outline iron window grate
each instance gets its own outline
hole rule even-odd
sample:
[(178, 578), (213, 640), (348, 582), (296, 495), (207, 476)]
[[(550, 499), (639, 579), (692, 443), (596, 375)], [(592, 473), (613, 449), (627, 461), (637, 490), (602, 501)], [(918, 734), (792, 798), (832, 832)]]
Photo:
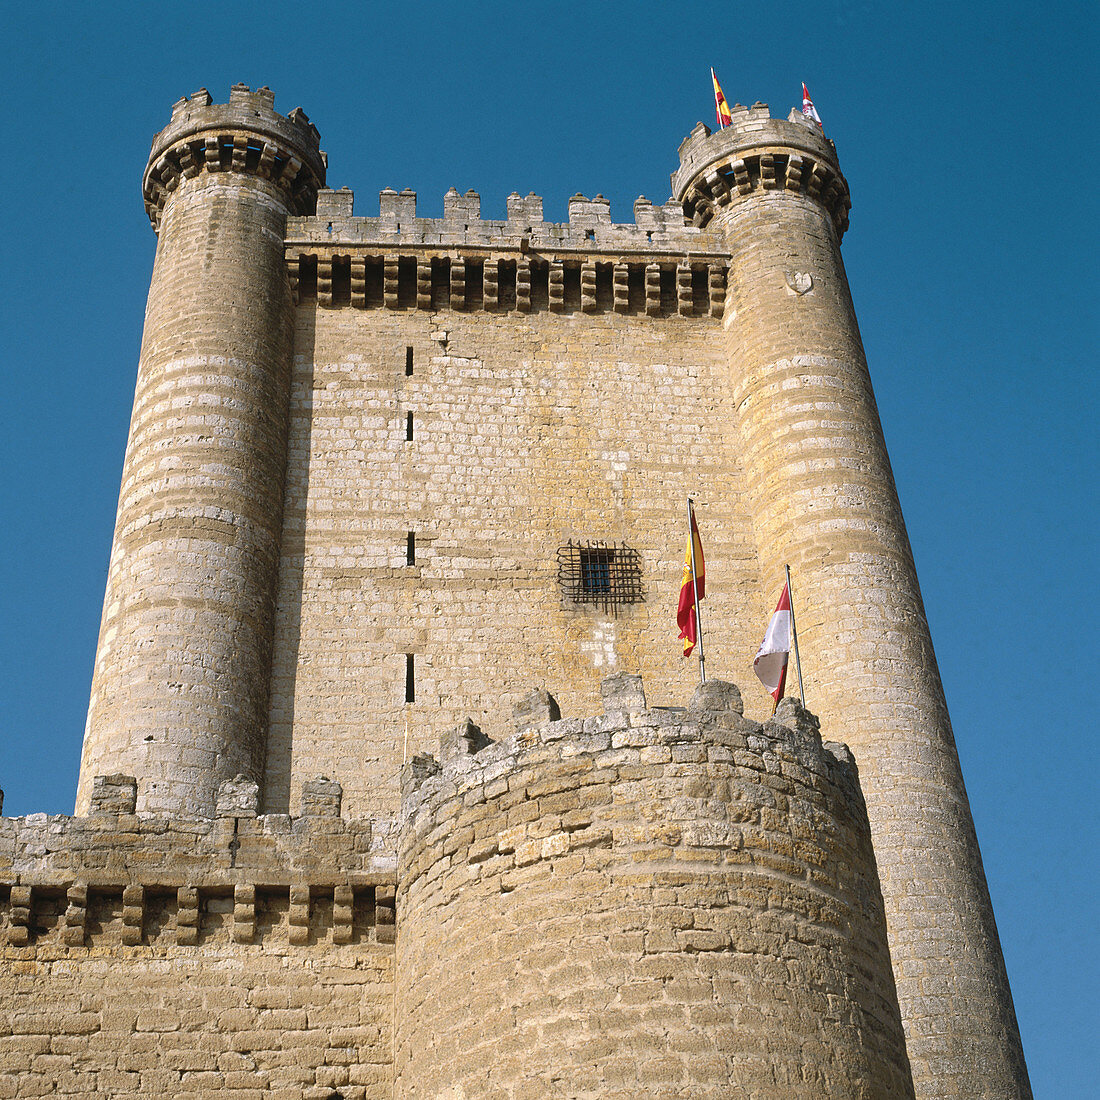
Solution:
[(590, 604), (612, 612), (624, 605), (641, 602), (643, 594), (639, 553), (634, 549), (622, 543), (586, 542), (570, 540), (567, 544), (559, 548), (557, 554), (559, 583), (565, 599), (574, 604)]

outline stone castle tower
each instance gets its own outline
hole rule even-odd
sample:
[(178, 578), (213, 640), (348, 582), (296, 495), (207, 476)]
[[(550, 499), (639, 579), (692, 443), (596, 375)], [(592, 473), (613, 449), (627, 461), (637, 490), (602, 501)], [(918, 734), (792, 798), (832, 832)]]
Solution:
[[(635, 202), (633, 222), (613, 224), (606, 199), (573, 196), (566, 225), (545, 223), (539, 197), (510, 195), (505, 220), (482, 220), (478, 195), (447, 193), (442, 219), (417, 218), (415, 193), (383, 190), (378, 217), (355, 214), (352, 192), (328, 190), (318, 132), (301, 110), (277, 115), (270, 90), (235, 86), (225, 106), (203, 91), (179, 102), (153, 146), (143, 188), (157, 243), (74, 817), (2, 820), (0, 909), (11, 966), (0, 987), (18, 1037), (7, 1057), (18, 1096), (58, 1073), (62, 1095), (450, 1096), (1030, 1097), (1012, 1002), (932, 646), (840, 254), (850, 203), (833, 144), (798, 114), (772, 120), (765, 105), (734, 109), (733, 125), (714, 134), (700, 124), (683, 143), (669, 203)], [(788, 562), (795, 576), (809, 711), (738, 692)], [(704, 612), (716, 681), (697, 689), (672, 627), (688, 490), (698, 499), (710, 581)]]

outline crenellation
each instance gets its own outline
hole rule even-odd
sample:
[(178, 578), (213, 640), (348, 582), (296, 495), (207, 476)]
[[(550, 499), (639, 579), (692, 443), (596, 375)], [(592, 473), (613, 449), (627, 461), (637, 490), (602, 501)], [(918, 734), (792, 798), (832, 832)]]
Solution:
[(338, 190), (323, 188), (319, 190), (317, 200), (317, 208), (315, 217), (318, 221), (327, 219), (332, 220), (352, 217), (354, 205), (354, 192), (346, 186)]
[(524, 226), (521, 232), (527, 234), (531, 233), (535, 226), (543, 222), (543, 198), (532, 192), (524, 197), (513, 191), (507, 198), (506, 202), (507, 220)]
[[(624, 1067), (622, 1093), (601, 1073), (604, 1094), (629, 1095), (632, 1082), (658, 1081), (696, 1095), (743, 1088), (774, 1096), (772, 1072), (789, 1055), (798, 1072), (782, 1073), (783, 1097), (849, 1097), (860, 1087), (876, 1098), (912, 1096), (864, 813), (853, 769), (839, 765), (801, 711), (784, 710), (801, 728), (744, 719), (736, 687), (712, 682), (684, 711), (646, 711), (641, 678), (622, 674), (603, 681), (606, 714), (600, 724), (555, 720), (521, 728), (505, 741), (457, 758), (407, 791), (398, 894), (396, 1096), (433, 1096), (430, 1081), (449, 1080), (471, 1094), (554, 1080), (577, 1092), (591, 1047), (615, 1011), (621, 1037), (607, 1049), (609, 1058), (639, 1030), (634, 1008), (667, 1037), (662, 1050), (681, 1050), (677, 1036), (702, 1034), (714, 1005), (723, 1009), (713, 1022), (730, 1018), (723, 999), (734, 991), (742, 1026), (713, 1034), (721, 1058), (704, 1062), (692, 1055), (652, 1080)], [(523, 1050), (522, 1069), (460, 1039), (474, 1018), (490, 1049), (541, 1018), (540, 974), (567, 957), (574, 977), (551, 986), (560, 1026)], [(807, 1080), (799, 1037), (809, 1028), (835, 1056)], [(697, 997), (634, 997), (647, 975), (658, 974), (668, 990), (698, 987)], [(507, 914), (525, 934), (483, 941), (476, 929)], [(466, 989), (452, 996), (443, 972), (456, 968), (487, 1000)], [(775, 813), (764, 796), (783, 772), (785, 812)], [(817, 1000), (833, 1006), (822, 1028)], [(832, 929), (859, 927), (858, 934), (840, 937)], [(773, 981), (786, 989), (778, 1002), (771, 993)], [(818, 887), (811, 878), (828, 867)]]
[(460, 195), (453, 186), (445, 195), (443, 201), (443, 226), (456, 223), (463, 223), (465, 228), (467, 223), (481, 221), (480, 209), (481, 201), (479, 194), (472, 190), (468, 190), (464, 195)]

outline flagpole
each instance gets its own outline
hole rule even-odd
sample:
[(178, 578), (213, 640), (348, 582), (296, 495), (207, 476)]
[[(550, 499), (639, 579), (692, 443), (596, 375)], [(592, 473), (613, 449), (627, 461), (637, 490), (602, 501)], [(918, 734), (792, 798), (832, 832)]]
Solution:
[(692, 577), (692, 585), (696, 618), (696, 627), (700, 677), (701, 684), (706, 682), (703, 640), (698, 589), (698, 578), (695, 551), (695, 526), (693, 516), (693, 498), (687, 497), (687, 503), (690, 553)]
[(802, 706), (806, 706), (801, 666), (798, 646), (794, 607), (795, 603), (792, 587), (790, 565), (785, 565), (787, 589), (790, 604), (791, 626), (791, 631), (796, 667), (798, 674), (800, 693), (800, 699)]

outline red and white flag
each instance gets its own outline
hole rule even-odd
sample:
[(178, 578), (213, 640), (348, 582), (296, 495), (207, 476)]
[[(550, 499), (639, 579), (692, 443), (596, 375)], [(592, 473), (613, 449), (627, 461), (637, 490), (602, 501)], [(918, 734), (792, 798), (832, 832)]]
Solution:
[(803, 115), (815, 121), (819, 127), (823, 128), (822, 122), (818, 114), (805, 84), (803, 81), (802, 86), (803, 102), (802, 111)]
[(774, 613), (770, 620), (762, 643), (753, 663), (754, 672), (771, 694), (777, 703), (783, 696), (791, 643), (791, 606), (789, 588), (785, 583)]

